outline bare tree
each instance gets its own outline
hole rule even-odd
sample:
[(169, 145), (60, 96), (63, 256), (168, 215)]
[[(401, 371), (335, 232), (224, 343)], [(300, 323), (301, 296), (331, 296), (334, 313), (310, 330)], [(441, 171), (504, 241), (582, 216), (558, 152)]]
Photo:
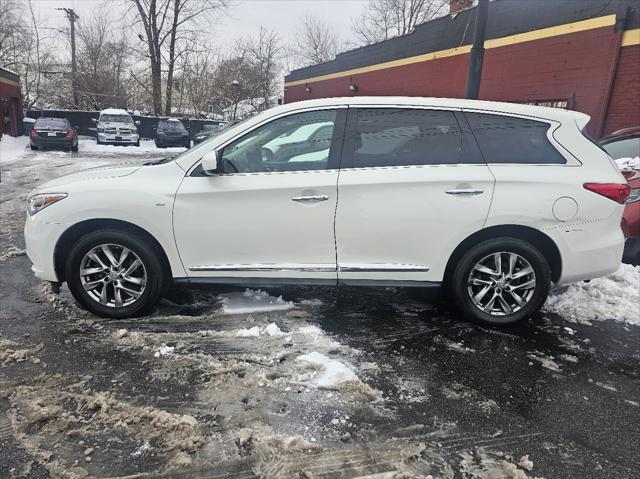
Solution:
[(114, 29), (109, 16), (103, 11), (99, 11), (87, 20), (80, 24), (78, 31), (79, 44), (78, 53), (78, 68), (77, 79), (79, 90), (81, 107), (93, 109), (100, 109), (110, 106), (124, 108), (128, 106), (128, 95), (126, 91), (127, 82), (125, 78), (126, 67), (129, 60), (129, 51), (125, 34)]
[(367, 9), (361, 16), (352, 21), (352, 29), (359, 43), (364, 44), (370, 44), (382, 41), (393, 37), (410, 33), (418, 24), (426, 22), (446, 13), (449, 4), (449, 0), (370, 0)]
[(321, 19), (307, 14), (302, 20), (301, 25), (301, 29), (297, 32), (295, 42), (291, 45), (290, 49), (296, 64), (295, 66), (308, 66), (326, 62), (334, 59), (337, 52), (339, 42), (337, 37), (331, 26)]
[(182, 54), (179, 45), (182, 41), (191, 42), (196, 35), (199, 24), (209, 26), (215, 17), (225, 11), (228, 5), (228, 0), (129, 0), (134, 3), (137, 21), (142, 27), (142, 32), (138, 37), (147, 43), (147, 55), (150, 62), (151, 72), (151, 88), (153, 95), (153, 109), (156, 114), (160, 114), (162, 110), (162, 74), (164, 66), (166, 73), (165, 113), (170, 114), (172, 105), (173, 81), (174, 71), (177, 57)]

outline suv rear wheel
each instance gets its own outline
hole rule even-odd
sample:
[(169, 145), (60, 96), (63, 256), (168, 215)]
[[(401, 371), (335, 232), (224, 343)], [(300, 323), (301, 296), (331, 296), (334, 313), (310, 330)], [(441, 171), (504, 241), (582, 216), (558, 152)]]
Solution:
[(104, 317), (122, 318), (146, 314), (157, 302), (163, 293), (164, 279), (162, 264), (154, 247), (146, 241), (132, 234), (117, 230), (103, 230), (89, 233), (81, 238), (72, 248), (67, 258), (65, 270), (67, 283), (74, 298), (84, 307), (96, 315)]
[(450, 288), (458, 308), (466, 317), (477, 322), (496, 325), (512, 324), (529, 317), (541, 308), (547, 297), (550, 286), (550, 268), (545, 258), (540, 251), (527, 242), (513, 238), (495, 238), (478, 244), (468, 250), (455, 267), (451, 280)]

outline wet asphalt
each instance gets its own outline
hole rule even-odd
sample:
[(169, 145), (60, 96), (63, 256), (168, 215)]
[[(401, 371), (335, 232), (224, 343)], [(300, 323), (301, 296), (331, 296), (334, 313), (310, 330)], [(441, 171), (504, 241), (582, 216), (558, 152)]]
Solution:
[[(640, 328), (608, 320), (587, 325), (572, 323), (555, 314), (541, 313), (521, 324), (506, 328), (485, 327), (461, 321), (445, 296), (435, 291), (418, 298), (415, 291), (402, 289), (318, 288), (282, 288), (268, 291), (300, 304), (313, 299), (306, 321), (319, 326), (329, 337), (360, 352), (359, 363), (376, 363), (381, 368), (374, 374), (362, 373), (368, 385), (383, 393), (387, 417), (364, 414), (351, 419), (357, 425), (344, 440), (366, 450), (367, 445), (427, 442), (452, 466), (453, 477), (473, 477), (456, 468), (461, 452), (489, 449), (516, 459), (527, 454), (536, 464), (529, 477), (564, 478), (584, 477), (619, 478), (640, 477)], [(153, 405), (177, 413), (193, 410), (197, 386), (208, 380), (199, 369), (188, 371), (178, 380), (174, 375), (149, 382), (150, 365), (133, 351), (116, 349), (102, 340), (104, 330), (128, 329), (167, 334), (200, 328), (215, 304), (164, 302), (159, 309), (162, 321), (151, 318), (122, 321), (98, 320), (70, 306), (68, 292), (58, 304), (43, 285), (32, 276), (28, 257), (18, 254), (0, 262), (0, 339), (12, 340), (40, 360), (0, 363), (0, 477), (63, 477), (46, 465), (48, 460), (33, 453), (27, 440), (39, 431), (16, 431), (9, 418), (16, 390), (47, 378), (71, 385), (79, 377), (88, 377), (87, 390), (113, 392), (124, 402)], [(134, 445), (124, 436), (118, 444), (85, 469), (97, 477), (114, 477), (146, 472), (152, 478), (162, 463), (162, 457), (122, 460)], [(0, 244), (23, 249), (25, 244), (16, 223), (22, 214), (12, 202), (30, 188), (27, 174), (2, 197), (6, 225), (0, 233)], [(166, 477), (261, 477), (255, 462), (239, 453), (237, 458), (228, 459), (207, 470), (173, 472)], [(373, 457), (358, 476), (347, 467), (307, 477), (357, 477), (385, 472), (384, 465)], [(213, 412), (198, 416), (212, 431), (224, 427)], [(303, 429), (304, 417), (291, 414), (291, 430)], [(226, 354), (220, 347), (198, 351), (215, 357)], [(415, 477), (426, 477), (426, 471), (414, 466)], [(46, 427), (46, 419), (32, 428)], [(66, 451), (70, 457), (81, 452)]]

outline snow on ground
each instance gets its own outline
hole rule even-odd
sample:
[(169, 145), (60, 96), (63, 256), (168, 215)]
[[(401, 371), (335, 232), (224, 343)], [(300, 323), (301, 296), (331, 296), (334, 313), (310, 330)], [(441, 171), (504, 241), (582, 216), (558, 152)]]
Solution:
[(20, 158), (29, 152), (28, 145), (28, 137), (24, 136), (20, 137), (14, 137), (6, 135), (3, 135), (0, 141), (0, 161), (5, 162)]
[(274, 297), (263, 291), (247, 289), (243, 292), (237, 292), (220, 295), (224, 313), (229, 314), (239, 314), (274, 311), (278, 311), (290, 309), (294, 307), (293, 302), (284, 301), (282, 297)]
[(640, 169), (640, 157), (636, 157), (632, 158), (620, 158), (614, 160), (620, 169)]
[(617, 272), (607, 277), (595, 279), (588, 283), (582, 282), (572, 283), (565, 289), (558, 293), (550, 295), (545, 305), (545, 309), (559, 314), (571, 321), (578, 323), (591, 324), (590, 321), (612, 319), (635, 325), (640, 325), (640, 266), (633, 266), (626, 264), (622, 264)]
[(318, 352), (314, 351), (307, 354), (301, 355), (296, 358), (296, 362), (300, 363), (304, 366), (315, 371), (311, 376), (308, 376), (308, 384), (319, 389), (339, 389), (346, 383), (352, 382), (356, 383), (360, 381), (355, 373), (340, 361), (328, 357)]

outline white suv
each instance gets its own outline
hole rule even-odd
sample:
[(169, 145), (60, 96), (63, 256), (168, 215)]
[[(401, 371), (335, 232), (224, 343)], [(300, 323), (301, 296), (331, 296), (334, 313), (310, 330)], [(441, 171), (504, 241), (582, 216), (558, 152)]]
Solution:
[[(58, 285), (65, 280), (77, 301), (98, 316), (125, 317), (147, 313), (173, 283), (258, 286), (289, 284), (387, 286), (447, 286), (458, 309), (469, 319), (495, 324), (512, 323), (534, 314), (545, 301), (551, 282), (566, 283), (606, 275), (618, 269), (624, 244), (620, 221), (629, 187), (607, 154), (585, 136), (586, 115), (571, 111), (514, 104), (432, 98), (360, 97), (305, 101), (274, 108), (235, 126), (174, 158), (135, 166), (108, 167), (80, 172), (46, 183), (30, 194), (25, 232), (27, 251), (37, 276)], [(332, 125), (332, 134), (319, 145), (304, 140), (292, 148), (265, 151), (265, 146), (307, 124)]]

